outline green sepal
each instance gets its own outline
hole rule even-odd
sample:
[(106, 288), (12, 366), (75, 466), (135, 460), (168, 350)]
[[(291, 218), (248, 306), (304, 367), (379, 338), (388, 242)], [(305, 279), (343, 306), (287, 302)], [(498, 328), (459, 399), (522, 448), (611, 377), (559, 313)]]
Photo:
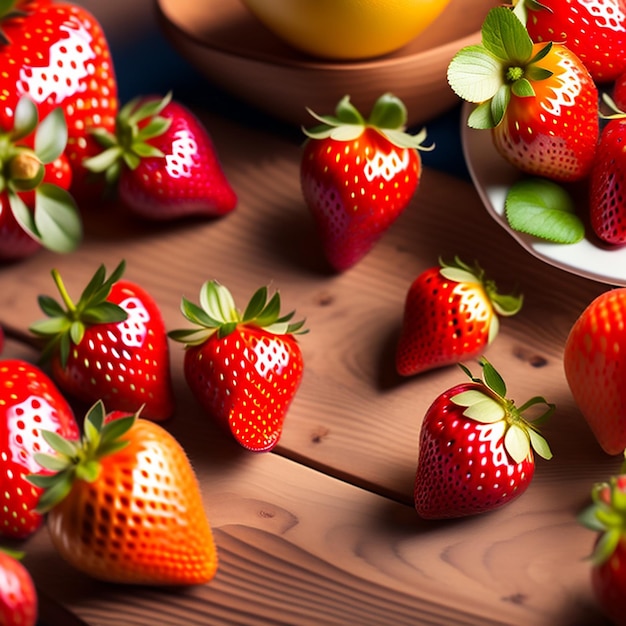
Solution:
[(125, 310), (118, 305), (107, 300), (112, 287), (121, 277), (125, 268), (123, 259), (107, 279), (104, 265), (100, 266), (83, 290), (78, 301), (74, 303), (69, 294), (58, 271), (53, 269), (51, 274), (61, 296), (61, 304), (48, 295), (40, 295), (38, 299), (39, 305), (46, 317), (31, 324), (29, 331), (46, 341), (41, 355), (41, 361), (49, 360), (55, 353), (59, 357), (62, 367), (66, 366), (72, 345), (78, 345), (82, 340), (86, 328), (98, 324), (118, 323), (126, 320), (128, 316)]
[(290, 322), (296, 312), (292, 311), (282, 316), (280, 314), (281, 303), (279, 293), (275, 292), (269, 300), (267, 286), (260, 287), (250, 299), (243, 313), (237, 308), (231, 292), (216, 280), (204, 282), (200, 290), (198, 305), (183, 297), (181, 301), (180, 310), (184, 318), (196, 327), (189, 329), (176, 329), (169, 332), (168, 336), (173, 340), (191, 346), (203, 344), (214, 334), (223, 339), (241, 325), (254, 326), (276, 335), (301, 334), (308, 332), (304, 327), (304, 320)]
[(62, 108), (56, 108), (44, 118), (37, 128), (35, 135), (35, 151), (43, 164), (51, 163), (61, 155), (65, 149), (68, 137), (68, 132), (66, 120)]

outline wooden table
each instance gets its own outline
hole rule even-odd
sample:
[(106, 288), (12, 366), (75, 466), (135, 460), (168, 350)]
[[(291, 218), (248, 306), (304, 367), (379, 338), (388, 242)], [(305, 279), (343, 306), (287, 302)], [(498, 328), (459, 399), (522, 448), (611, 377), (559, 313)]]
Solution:
[[(27, 325), (40, 317), (36, 299), (39, 293), (54, 293), (49, 269), (57, 267), (74, 296), (101, 262), (111, 269), (125, 257), (128, 278), (142, 283), (160, 304), (168, 329), (184, 324), (178, 308), (182, 295), (195, 299), (201, 284), (212, 277), (222, 281), (242, 304), (257, 286), (265, 283), (280, 290), (285, 307), (305, 317), (311, 332), (300, 339), (305, 362), (304, 380), (290, 410), (279, 446), (272, 453), (249, 454), (223, 435), (200, 410), (182, 378), (182, 346), (171, 343), (172, 369), (178, 405), (177, 413), (166, 425), (187, 450), (201, 482), (206, 509), (214, 529), (221, 563), (216, 577), (209, 585), (181, 590), (127, 587), (95, 582), (68, 567), (52, 549), (45, 527), (24, 544), (27, 564), (40, 591), (43, 625), (56, 626), (266, 624), (371, 626), (440, 624), (584, 626), (604, 623), (591, 594), (587, 561), (594, 536), (576, 524), (575, 514), (586, 503), (591, 484), (616, 470), (620, 461), (601, 452), (571, 398), (562, 369), (562, 349), (570, 326), (592, 298), (609, 288), (545, 265), (520, 248), (487, 214), (471, 184), (429, 168), (410, 207), (367, 258), (342, 276), (329, 273), (300, 193), (298, 175), (300, 147), (295, 140), (200, 108), (196, 112), (209, 129), (240, 203), (235, 212), (220, 220), (151, 225), (129, 219), (121, 209), (108, 214), (89, 212), (84, 246), (68, 257), (43, 252), (25, 261), (0, 268), (0, 323), (10, 335), (3, 357), (37, 358), (28, 339)], [(453, 254), (479, 262), (504, 290), (519, 285), (527, 297), (521, 314), (502, 323), (501, 334), (486, 354), (507, 379), (511, 396), (521, 401), (540, 393), (559, 406), (545, 431), (555, 453), (552, 462), (539, 461), (533, 484), (519, 500), (494, 513), (448, 522), (423, 522), (411, 504), (420, 424), (427, 407), (440, 392), (465, 377), (455, 366), (403, 380), (394, 373), (394, 353), (407, 288), (420, 271)]]

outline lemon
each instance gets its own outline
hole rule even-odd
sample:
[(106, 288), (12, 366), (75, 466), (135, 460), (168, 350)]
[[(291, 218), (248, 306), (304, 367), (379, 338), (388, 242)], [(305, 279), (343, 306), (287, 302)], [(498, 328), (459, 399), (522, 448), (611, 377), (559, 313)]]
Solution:
[(289, 45), (310, 55), (333, 60), (354, 60), (380, 56), (401, 48), (417, 36), (432, 23), (449, 4), (450, 0), (242, 0), (248, 9), (271, 31)]

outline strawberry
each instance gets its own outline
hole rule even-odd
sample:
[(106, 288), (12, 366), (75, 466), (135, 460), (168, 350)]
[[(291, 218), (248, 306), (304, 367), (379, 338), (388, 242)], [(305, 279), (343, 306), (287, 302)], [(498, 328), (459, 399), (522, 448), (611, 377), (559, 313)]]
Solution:
[(508, 7), (495, 7), (488, 12), (482, 27), (482, 43), (465, 47), (454, 56), (448, 67), (448, 80), (452, 89), (463, 99), (477, 104), (466, 121), (472, 129), (490, 129), (495, 147), (504, 159), (523, 172), (561, 182), (581, 180), (588, 175), (594, 160), (599, 132), (598, 92), (592, 78), (580, 59), (564, 45), (557, 43), (533, 43), (523, 24)]
[(623, 193), (626, 183), (626, 158), (623, 147), (626, 137), (626, 114), (618, 109), (616, 104), (605, 94), (604, 99), (613, 110), (612, 114), (604, 117), (610, 118), (601, 131), (597, 154), (591, 172), (589, 183), (590, 196), (589, 205), (590, 224), (595, 234), (605, 243), (618, 246), (626, 243), (626, 199)]
[(28, 474), (42, 470), (33, 457), (38, 452), (52, 451), (40, 433), (42, 429), (53, 431), (60, 436), (77, 439), (79, 432), (72, 410), (51, 379), (36, 366), (21, 360), (8, 359), (0, 361), (0, 475), (2, 479), (2, 495), (0, 509), (0, 535), (14, 539), (23, 539), (33, 534), (41, 525), (43, 517), (34, 510), (42, 491), (32, 485), (25, 479)]
[(57, 271), (53, 270), (52, 275), (61, 295), (64, 306), (48, 296), (39, 296), (39, 305), (47, 317), (31, 326), (30, 331), (47, 341), (42, 356), (43, 361), (51, 360), (52, 377), (63, 391), (86, 403), (102, 399), (110, 404), (111, 408), (133, 412), (143, 405), (143, 417), (158, 421), (167, 419), (175, 411), (169, 361), (169, 350), (164, 323), (159, 308), (151, 296), (137, 284), (121, 279), (125, 266), (123, 260), (107, 279), (104, 265), (100, 267), (82, 293), (77, 303), (73, 303)]
[(422, 170), (421, 159), (417, 149), (424, 149), (425, 130), (414, 136), (404, 132), (407, 114), (403, 101), (390, 94), (385, 94), (377, 100), (367, 122), (346, 96), (337, 104), (335, 116), (321, 116), (309, 111), (321, 125), (304, 131), (308, 138), (302, 153), (300, 174), (303, 197), (316, 223), (326, 257), (336, 271), (345, 271), (362, 259), (408, 206), (418, 187)]
[(0, 90), (3, 94), (3, 105), (0, 110), (0, 128), (10, 128), (13, 124), (15, 109), (21, 96), (28, 95), (36, 104), (42, 121), (54, 108), (61, 107), (66, 117), (68, 129), (67, 156), (73, 172), (71, 193), (74, 197), (81, 198), (94, 195), (86, 171), (82, 164), (84, 159), (100, 151), (98, 144), (88, 131), (95, 127), (114, 130), (117, 108), (117, 87), (110, 50), (101, 26), (91, 14), (80, 6), (67, 2), (56, 3), (24, 0), (7, 0), (0, 9), (0, 25), (3, 35), (0, 51), (0, 66), (3, 70), (0, 80)]
[(236, 308), (232, 295), (228, 289), (215, 281), (208, 281), (201, 287), (199, 307), (183, 297), (181, 307), (184, 317), (197, 326), (191, 329), (170, 331), (169, 335), (172, 339), (185, 343), (184, 372), (189, 387), (205, 411), (230, 433), (241, 446), (253, 451), (268, 451), (276, 445), (281, 435), (286, 414), (300, 384), (303, 372), (303, 360), (300, 348), (293, 335), (305, 332), (302, 321), (291, 323), (294, 311), (280, 317), (280, 297), (277, 291), (267, 302), (267, 289), (263, 287), (256, 291), (242, 315)]
[(565, 45), (582, 61), (596, 83), (612, 82), (626, 69), (626, 2), (622, 0), (518, 0), (515, 7), (526, 26), (531, 39), (535, 42), (557, 41)]
[(591, 494), (592, 503), (579, 514), (578, 519), (582, 525), (596, 532), (596, 541), (591, 557), (591, 579), (593, 591), (599, 604), (612, 623), (618, 626), (626, 626), (626, 463), (624, 463), (618, 474), (605, 481), (597, 483), (593, 486)]
[(454, 364), (465, 359), (478, 357), (495, 338), (499, 329), (499, 315), (512, 316), (522, 308), (523, 296), (514, 294), (500, 295), (494, 282), (486, 278), (483, 271), (477, 263), (472, 267), (464, 263), (457, 257), (451, 265), (440, 260), (440, 266), (427, 269), (412, 282), (406, 297), (403, 322), (396, 352), (396, 371), (403, 376), (408, 376), (439, 367)]
[(0, 194), (0, 260), (14, 260), (32, 255), (43, 246), (56, 252), (67, 253), (75, 249), (82, 239), (82, 226), (74, 200), (67, 190), (71, 181), (71, 173), (67, 159), (63, 153), (67, 138), (67, 129), (62, 110), (58, 107), (40, 123), (36, 105), (26, 95), (18, 102), (14, 124), (0, 132)]
[(626, 348), (626, 337), (624, 330), (626, 323), (626, 286), (606, 291), (595, 298), (579, 315), (569, 332), (563, 352), (563, 362), (564, 370), (573, 398), (600, 446), (607, 454), (620, 454), (626, 447), (626, 396), (624, 382), (626, 375), (626, 363), (621, 356)]
[(20, 561), (22, 554), (0, 548), (0, 623), (4, 626), (33, 626), (37, 625), (38, 609), (38, 602), (37, 593), (31, 576), (28, 571)]
[(97, 401), (86, 414), (81, 442), (71, 442), (48, 433), (43, 433), (55, 450), (55, 454), (41, 454), (36, 457), (42, 466), (55, 471), (53, 475), (30, 475), (30, 481), (44, 490), (36, 510), (48, 514), (47, 525), (52, 542), (62, 557), (75, 568), (97, 579), (120, 583), (180, 585), (202, 584), (212, 579), (217, 568), (217, 555), (211, 528), (204, 510), (198, 481), (183, 449), (173, 436), (159, 425), (136, 414), (107, 420), (104, 404)]
[(147, 97), (134, 99), (119, 111), (115, 135), (105, 129), (94, 131), (94, 135), (105, 149), (100, 154), (85, 161), (85, 166), (94, 172), (104, 172), (108, 183), (116, 184), (120, 199), (130, 211), (143, 217), (156, 220), (168, 220), (193, 215), (212, 217), (225, 215), (236, 207), (237, 198), (225, 175), (207, 130), (195, 116), (183, 105), (172, 100), (170, 94), (161, 99)]
[[(461, 383), (445, 391), (436, 398), (427, 411), (420, 432), (418, 465), (416, 474), (414, 496), (416, 509), (421, 517), (429, 519), (451, 518), (483, 513), (500, 507), (519, 497), (528, 487), (534, 475), (535, 465), (533, 450), (543, 458), (550, 459), (552, 454), (546, 441), (537, 429), (537, 424), (549, 417), (555, 408), (541, 397), (534, 397), (519, 408), (506, 397), (506, 386), (500, 375), (485, 358), (480, 359), (484, 380), (474, 378), (466, 368), (461, 366), (470, 378), (469, 382)], [(540, 403), (548, 406), (543, 415), (531, 423), (522, 416), (529, 407)]]

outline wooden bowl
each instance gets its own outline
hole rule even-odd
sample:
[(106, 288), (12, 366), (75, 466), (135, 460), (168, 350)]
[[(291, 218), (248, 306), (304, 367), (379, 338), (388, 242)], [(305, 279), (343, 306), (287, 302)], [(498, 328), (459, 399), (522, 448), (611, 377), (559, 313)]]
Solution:
[(480, 27), (489, 9), (498, 4), (498, 0), (452, 0), (442, 14), (421, 34), (402, 49), (383, 57), (363, 62), (327, 62), (309, 57), (294, 50), (265, 28), (246, 8), (240, 0), (156, 0), (158, 12), (165, 35), (180, 54), (216, 85), (257, 108), (287, 123), (297, 125), (311, 125), (312, 119), (306, 111), (306, 106), (321, 114), (332, 114), (338, 101), (347, 94), (364, 115), (368, 116), (374, 102), (382, 93), (391, 92), (403, 100), (408, 110), (409, 126), (422, 124), (453, 106), (460, 101), (447, 84), (446, 74), (449, 61), (460, 48), (480, 41)]

